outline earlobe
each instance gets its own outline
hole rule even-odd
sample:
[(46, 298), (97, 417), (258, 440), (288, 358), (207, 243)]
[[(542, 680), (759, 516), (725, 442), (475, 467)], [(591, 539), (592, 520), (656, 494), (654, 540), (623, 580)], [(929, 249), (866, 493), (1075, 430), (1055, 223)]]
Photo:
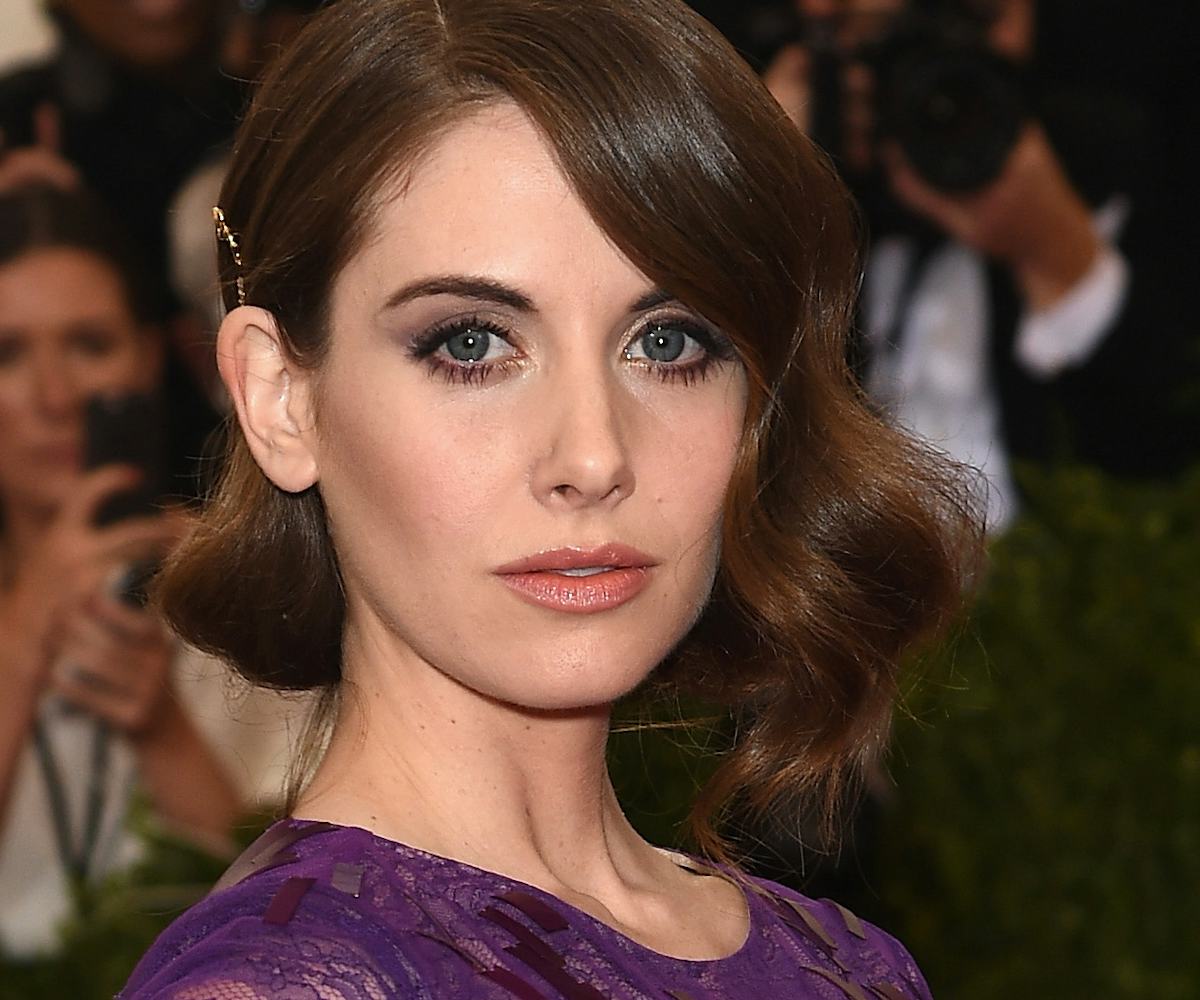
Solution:
[(296, 365), (285, 350), (276, 320), (269, 311), (253, 306), (241, 306), (228, 313), (217, 336), (217, 358), (219, 371), (234, 405), (243, 434), (255, 459), (272, 483), (289, 492), (299, 492), (312, 486), (319, 479), (312, 427), (308, 372)]

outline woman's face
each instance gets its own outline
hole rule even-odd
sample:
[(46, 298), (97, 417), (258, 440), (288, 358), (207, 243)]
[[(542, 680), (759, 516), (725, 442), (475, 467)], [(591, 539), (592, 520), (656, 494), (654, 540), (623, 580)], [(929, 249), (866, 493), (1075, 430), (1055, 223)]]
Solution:
[(53, 511), (71, 493), (81, 474), (84, 443), (84, 404), (89, 396), (147, 388), (154, 380), (157, 356), (151, 335), (139, 330), (119, 276), (109, 264), (87, 252), (69, 247), (37, 250), (0, 265), (0, 503), (6, 511), (16, 507), (42, 513)]
[(721, 512), (742, 432), (746, 394), (744, 373), (722, 333), (648, 281), (601, 232), (568, 184), (540, 134), (515, 107), (501, 105), (455, 127), (420, 161), (407, 186), (380, 207), (374, 236), (339, 276), (333, 293), (330, 352), (316, 377), (314, 455), (347, 594), (349, 663), (405, 664), (434, 669), (475, 692), (525, 707), (551, 709), (605, 704), (637, 685), (683, 636), (707, 601), (717, 566)]
[(192, 55), (216, 22), (220, 6), (215, 0), (58, 0), (59, 5), (68, 12), (74, 22), (93, 42), (125, 63), (147, 71), (167, 69)]

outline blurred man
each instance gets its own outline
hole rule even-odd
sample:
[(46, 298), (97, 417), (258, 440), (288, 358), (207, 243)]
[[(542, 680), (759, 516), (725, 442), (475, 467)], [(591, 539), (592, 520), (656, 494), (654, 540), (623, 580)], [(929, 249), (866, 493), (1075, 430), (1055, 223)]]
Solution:
[(782, 48), (767, 68), (764, 79), (791, 116), (832, 151), (862, 203), (872, 232), (862, 307), (863, 370), (869, 391), (898, 421), (986, 473), (990, 522), (993, 531), (1005, 528), (1019, 504), (1010, 462), (1079, 460), (1121, 475), (1167, 475), (1196, 454), (1196, 439), (1182, 424), (1195, 416), (1173, 409), (1187, 363), (1185, 333), (1157, 267), (1160, 225), (1151, 138), (1139, 109), (1114, 95), (1040, 87), (1033, 71), (1038, 16), (1033, 0), (798, 0), (798, 40)]

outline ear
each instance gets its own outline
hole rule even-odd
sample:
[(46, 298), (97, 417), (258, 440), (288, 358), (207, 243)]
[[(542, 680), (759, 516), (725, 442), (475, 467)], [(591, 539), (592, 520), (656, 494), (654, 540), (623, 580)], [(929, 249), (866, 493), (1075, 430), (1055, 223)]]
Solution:
[(229, 313), (222, 324), (217, 337), (217, 366), (233, 403), (242, 430), (254, 458), (270, 480), (286, 492), (301, 492), (314, 484), (318, 478), (311, 404), (311, 373), (292, 362), (284, 348), (276, 320), (270, 312), (253, 306), (240, 306)]

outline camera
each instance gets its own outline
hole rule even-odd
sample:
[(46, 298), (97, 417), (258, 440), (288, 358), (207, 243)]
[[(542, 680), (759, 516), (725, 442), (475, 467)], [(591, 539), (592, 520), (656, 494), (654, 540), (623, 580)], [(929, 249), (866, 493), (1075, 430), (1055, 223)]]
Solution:
[[(863, 46), (856, 56), (873, 71), (877, 139), (895, 141), (917, 174), (933, 187), (949, 194), (978, 190), (996, 179), (1016, 142), (1027, 114), (1027, 98), (1020, 68), (987, 46), (985, 21), (962, 5), (915, 3), (898, 15), (879, 38)], [(838, 101), (841, 94), (816, 92), (815, 101)]]
[[(155, 394), (129, 393), (88, 398), (85, 409), (85, 468), (93, 469), (112, 464), (132, 466), (140, 472), (140, 479), (136, 485), (112, 496), (100, 506), (95, 518), (97, 526), (109, 525), (129, 518), (154, 514), (161, 510), (164, 491), (166, 442), (163, 400)], [(148, 583), (158, 569), (158, 560), (139, 560), (122, 567), (109, 582), (109, 590), (114, 596), (130, 605), (145, 606)]]
[(783, 46), (799, 42), (809, 52), (811, 85), (810, 136), (837, 160), (845, 150), (843, 121), (845, 68), (852, 63), (866, 66), (873, 78), (873, 143), (895, 142), (918, 175), (931, 186), (946, 193), (962, 193), (980, 189), (998, 177), (1029, 113), (1028, 89), (1020, 66), (991, 49), (986, 35), (996, 13), (992, 0), (909, 0), (895, 12), (884, 16), (865, 40), (848, 45), (840, 38), (840, 19), (803, 17), (792, 3), (748, 4), (737, 26), (729, 25), (731, 37), (750, 59), (762, 64)]

